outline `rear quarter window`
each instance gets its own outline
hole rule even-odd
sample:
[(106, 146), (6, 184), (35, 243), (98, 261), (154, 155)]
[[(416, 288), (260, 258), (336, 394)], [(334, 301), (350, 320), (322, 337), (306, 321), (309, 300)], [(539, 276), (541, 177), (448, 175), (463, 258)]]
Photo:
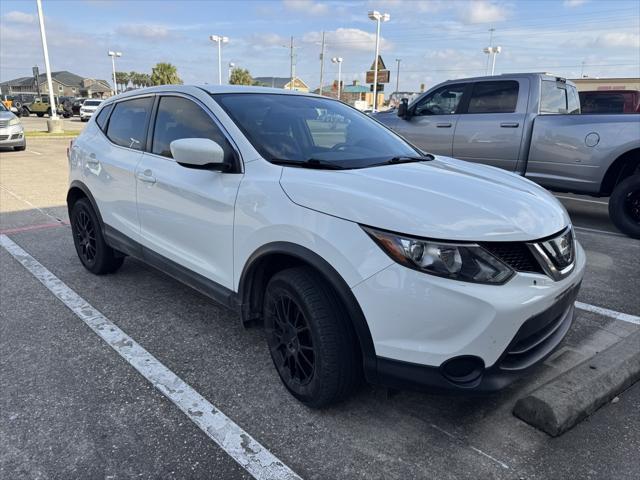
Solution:
[(101, 109), (99, 113), (96, 118), (96, 122), (101, 130), (105, 131), (105, 130), (109, 116), (113, 108), (113, 104), (110, 104)]

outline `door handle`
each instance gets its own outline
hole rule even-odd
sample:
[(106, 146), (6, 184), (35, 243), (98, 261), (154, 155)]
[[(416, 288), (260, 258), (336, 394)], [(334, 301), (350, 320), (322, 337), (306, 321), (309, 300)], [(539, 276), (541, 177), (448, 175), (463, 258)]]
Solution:
[(449, 128), (453, 125), (450, 123), (437, 123), (436, 126), (438, 128)]
[(142, 172), (137, 172), (136, 176), (137, 176), (138, 180), (143, 181), (141, 182), (149, 183), (153, 184), (156, 183), (156, 179), (153, 175), (151, 169), (147, 169)]
[(519, 123), (517, 122), (504, 122), (500, 124), (501, 128), (517, 128), (519, 127)]

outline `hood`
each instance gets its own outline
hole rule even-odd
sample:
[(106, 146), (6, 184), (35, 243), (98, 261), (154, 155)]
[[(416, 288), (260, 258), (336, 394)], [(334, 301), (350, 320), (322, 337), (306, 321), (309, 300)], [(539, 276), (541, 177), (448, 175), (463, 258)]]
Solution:
[(0, 120), (10, 120), (16, 117), (12, 112), (8, 111), (0, 111)]
[(542, 238), (558, 232), (570, 223), (566, 210), (555, 197), (529, 180), (502, 170), (443, 157), (432, 161), (339, 171), (296, 168), (284, 168), (281, 180), (282, 187), (291, 200), (298, 205), (365, 225), (396, 232), (434, 239), (476, 241), (526, 241)]

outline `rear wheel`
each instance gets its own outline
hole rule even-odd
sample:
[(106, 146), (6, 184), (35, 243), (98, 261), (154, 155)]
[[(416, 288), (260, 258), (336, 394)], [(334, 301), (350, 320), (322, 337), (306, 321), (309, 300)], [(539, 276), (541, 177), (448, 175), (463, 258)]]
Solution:
[(297, 267), (277, 273), (269, 282), (265, 294), (263, 313), (268, 345), (273, 362), (282, 381), (291, 394), (308, 407), (321, 408), (345, 399), (360, 383), (362, 376), (357, 344), (348, 323), (349, 319), (335, 293), (315, 271), (306, 267)]
[(90, 203), (86, 198), (82, 198), (75, 203), (72, 209), (70, 220), (76, 251), (84, 267), (91, 272), (98, 275), (115, 272), (123, 263), (124, 257), (107, 245), (101, 231), (97, 216)]
[(40, 117), (44, 117), (44, 113), (40, 112), (37, 112), (37, 116)]
[(609, 201), (609, 214), (612, 221), (617, 228), (624, 233), (634, 238), (640, 238), (640, 172), (621, 181), (614, 189)]

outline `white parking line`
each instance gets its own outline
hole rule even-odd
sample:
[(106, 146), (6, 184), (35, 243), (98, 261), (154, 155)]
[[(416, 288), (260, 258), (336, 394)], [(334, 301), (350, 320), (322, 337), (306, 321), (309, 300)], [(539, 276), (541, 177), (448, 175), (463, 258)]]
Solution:
[(556, 197), (557, 198), (571, 200), (583, 202), (587, 203), (591, 203), (603, 205), (608, 205), (608, 202), (578, 198), (574, 197), (563, 196), (559, 195), (555, 195)]
[(301, 478), (240, 427), (198, 393), (96, 309), (87, 302), (8, 237), (0, 234), (0, 245), (6, 250), (50, 291), (156, 388), (169, 399), (184, 413), (210, 438), (257, 480), (279, 479), (289, 480)]
[(37, 152), (35, 151), (30, 149), (26, 149), (27, 152), (40, 156), (43, 154), (39, 152)]
[(609, 317), (618, 320), (638, 325), (640, 325), (640, 317), (638, 316), (623, 313), (597, 306), (576, 301), (575, 304), (576, 308)]
[(575, 226), (574, 224), (574, 229), (581, 232), (586, 233), (601, 234), (613, 236), (626, 238), (630, 238), (623, 234), (617, 232), (613, 232), (605, 230), (596, 229), (585, 227)]

